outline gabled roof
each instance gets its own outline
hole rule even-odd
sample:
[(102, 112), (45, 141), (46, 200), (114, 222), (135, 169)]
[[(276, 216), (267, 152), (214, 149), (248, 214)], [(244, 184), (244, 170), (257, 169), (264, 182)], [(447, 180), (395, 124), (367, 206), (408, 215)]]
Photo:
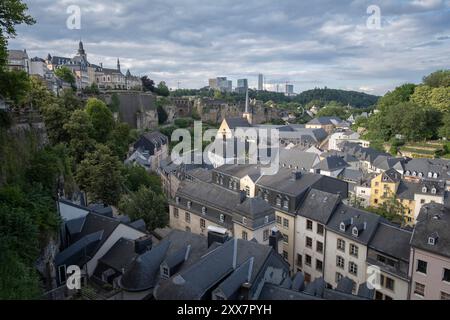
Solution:
[(250, 258), (245, 262), (235, 269), (233, 273), (222, 282), (217, 288), (214, 292), (219, 292), (224, 295), (228, 299), (233, 298), (243, 284), (249, 281), (249, 277), (252, 273), (253, 263), (253, 258)]
[(308, 124), (315, 125), (334, 125), (339, 123), (343, 121), (340, 118), (336, 117), (317, 117), (319, 118), (315, 118), (308, 122)]
[(225, 118), (225, 120), (231, 130), (233, 130), (240, 127), (251, 127), (251, 125), (246, 118)]
[(66, 249), (56, 255), (55, 260), (55, 265), (58, 266), (64, 264), (69, 265), (74, 264), (80, 266), (84, 265), (88, 261), (92, 258), (99, 246), (99, 243), (104, 239), (104, 235), (103, 231), (98, 231), (93, 233), (85, 235), (71, 245)]
[(137, 255), (135, 252), (135, 245), (134, 241), (123, 238), (120, 238), (111, 248), (99, 261), (100, 262), (112, 268), (118, 272), (123, 272), (123, 269), (127, 268)]
[(330, 172), (345, 168), (349, 166), (349, 164), (343, 160), (344, 159), (338, 156), (331, 156), (325, 158), (312, 168), (315, 169), (327, 171), (331, 171)]
[(8, 59), (15, 60), (19, 60), (28, 59), (28, 55), (26, 51), (22, 50), (8, 50)]
[(282, 167), (295, 168), (304, 171), (308, 172), (319, 159), (317, 154), (300, 150), (300, 149), (293, 148), (288, 150), (284, 149), (280, 150), (279, 162)]
[(341, 199), (339, 195), (325, 192), (313, 189), (311, 189), (297, 212), (297, 214), (303, 217), (317, 221), (325, 225), (329, 220)]
[[(336, 233), (347, 237), (348, 238), (361, 243), (367, 245), (374, 235), (380, 221), (381, 221), (381, 217), (373, 213), (353, 208), (342, 203), (337, 207), (335, 212), (327, 224), (326, 228)], [(358, 236), (353, 236), (352, 231), (355, 227), (358, 229)], [(342, 222), (346, 226), (344, 232), (340, 228)]]
[(410, 246), (409, 246), (412, 235), (412, 231), (387, 223), (383, 222), (379, 224), (373, 238), (369, 243), (369, 247), (375, 250), (397, 259), (400, 259), (407, 262), (409, 261), (410, 250)]
[(246, 217), (253, 219), (257, 219), (274, 213), (273, 209), (267, 202), (262, 199), (258, 197), (252, 198), (247, 198), (244, 202), (237, 205), (234, 211)]
[[(441, 204), (433, 203), (423, 205), (417, 220), (411, 242), (412, 247), (450, 258), (450, 209)], [(435, 244), (433, 245), (428, 242), (430, 237), (435, 237)]]
[(141, 135), (139, 139), (134, 145), (134, 149), (140, 149), (149, 151), (149, 155), (153, 155), (154, 154), (154, 150), (155, 148), (159, 148), (163, 145), (166, 145), (168, 142), (168, 138), (164, 135), (158, 131), (153, 131), (155, 132), (144, 133), (146, 134)]
[(382, 173), (381, 181), (383, 182), (398, 183), (401, 181), (401, 174), (394, 169), (392, 168)]
[(162, 263), (165, 256), (170, 245), (170, 241), (161, 241), (159, 245), (137, 257), (129, 267), (120, 280), (120, 286), (127, 291), (137, 292), (140, 291), (144, 291), (152, 288), (156, 285), (158, 278), (161, 263)]

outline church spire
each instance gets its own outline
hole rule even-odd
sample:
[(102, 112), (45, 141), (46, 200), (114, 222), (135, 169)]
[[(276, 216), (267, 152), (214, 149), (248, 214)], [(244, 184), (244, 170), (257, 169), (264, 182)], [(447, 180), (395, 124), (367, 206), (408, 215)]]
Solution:
[(83, 43), (80, 39), (78, 53), (80, 56), (85, 55), (85, 51), (84, 48)]
[(121, 70), (121, 67), (119, 57), (117, 60), (117, 69), (120, 73)]

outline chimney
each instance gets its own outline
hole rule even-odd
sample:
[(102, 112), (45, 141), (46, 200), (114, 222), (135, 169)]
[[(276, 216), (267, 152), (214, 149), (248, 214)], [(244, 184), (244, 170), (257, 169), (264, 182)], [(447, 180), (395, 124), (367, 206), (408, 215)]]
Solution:
[(151, 250), (152, 246), (152, 240), (151, 236), (147, 236), (149, 237), (145, 237), (138, 239), (137, 238), (134, 242), (135, 246), (135, 253), (139, 254), (139, 255)]
[(368, 229), (367, 228), (367, 222), (364, 222), (364, 230)]
[(103, 70), (103, 63), (101, 61), (100, 66)]
[(241, 190), (240, 193), (240, 202), (241, 204), (246, 201), (247, 196), (246, 192), (243, 190)]
[(241, 296), (242, 300), (250, 300), (250, 295), (251, 283), (247, 282), (241, 285)]
[(301, 173), (300, 171), (293, 171), (291, 176), (291, 180), (294, 181), (296, 181), (300, 179), (302, 174)]
[(226, 229), (217, 227), (209, 226), (208, 229), (207, 239), (208, 243), (208, 248), (215, 242), (222, 244), (226, 242), (228, 239), (228, 233)]

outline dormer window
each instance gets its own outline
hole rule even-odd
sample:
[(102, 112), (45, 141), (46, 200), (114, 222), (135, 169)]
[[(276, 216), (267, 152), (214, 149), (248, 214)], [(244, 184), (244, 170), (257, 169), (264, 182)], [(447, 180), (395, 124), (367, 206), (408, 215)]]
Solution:
[(357, 227), (353, 227), (352, 231), (352, 235), (355, 237), (358, 237), (359, 233), (359, 231)]
[(408, 170), (406, 172), (407, 177), (408, 176), (412, 173)]
[(267, 224), (269, 223), (269, 216), (265, 216), (265, 221), (264, 219), (266, 225)]
[(433, 194), (436, 194), (437, 193), (437, 189), (433, 187), (431, 190), (432, 195)]
[(268, 192), (264, 192), (263, 195), (263, 197), (264, 201), (268, 202), (269, 201), (269, 197)]
[(434, 173), (433, 176), (433, 178), (437, 179), (438, 177), (438, 173)]
[(220, 222), (223, 223), (225, 219), (225, 218), (223, 214), (220, 214)]
[(423, 187), (422, 190), (423, 193), (427, 193), (427, 187)]
[(289, 198), (287, 197), (286, 196), (283, 202), (283, 208), (288, 209), (289, 209)]
[(180, 204), (180, 197), (176, 197), (176, 204)]
[(421, 178), (423, 177), (423, 173), (421, 171), (419, 174), (420, 179)]
[(282, 198), (281, 195), (278, 195), (276, 199), (276, 205), (279, 207), (281, 207)]
[(242, 219), (242, 223), (245, 225), (247, 225), (247, 218), (243, 217)]
[(187, 207), (190, 209), (192, 206), (192, 202), (190, 201), (187, 202)]
[(432, 235), (428, 237), (428, 245), (432, 245), (432, 246), (436, 245), (438, 239), (438, 235), (437, 233), (433, 233)]
[(414, 171), (412, 175), (415, 177), (417, 176), (417, 172)]
[(432, 178), (433, 177), (433, 173), (432, 172), (428, 172), (428, 178)]
[(346, 230), (346, 224), (343, 222), (341, 222), (340, 225), (340, 231), (345, 232)]
[(207, 208), (206, 207), (202, 207), (202, 213), (204, 216), (207, 212)]

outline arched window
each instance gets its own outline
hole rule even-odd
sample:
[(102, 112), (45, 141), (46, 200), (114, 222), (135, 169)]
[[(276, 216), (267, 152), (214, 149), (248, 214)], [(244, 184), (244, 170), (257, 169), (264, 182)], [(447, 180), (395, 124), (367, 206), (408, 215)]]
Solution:
[(282, 203), (282, 199), (281, 195), (277, 195), (276, 201), (276, 205), (280, 207), (281, 207)]

